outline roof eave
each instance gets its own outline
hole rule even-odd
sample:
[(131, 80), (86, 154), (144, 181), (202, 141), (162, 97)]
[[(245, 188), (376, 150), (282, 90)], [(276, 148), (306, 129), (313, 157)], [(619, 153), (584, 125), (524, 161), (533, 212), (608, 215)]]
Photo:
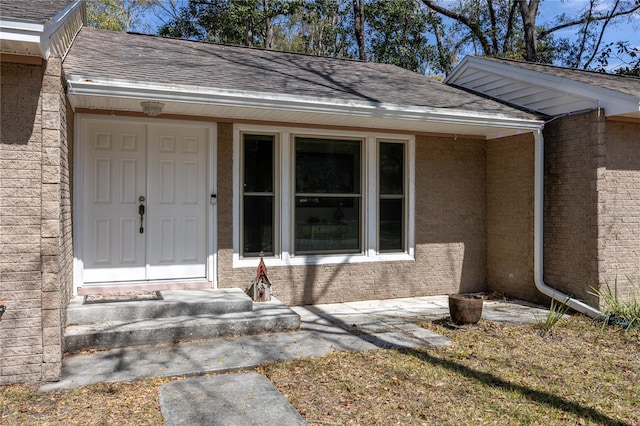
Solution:
[(0, 20), (0, 52), (4, 53), (24, 55), (38, 56), (46, 59), (48, 48), (47, 39), (43, 37), (45, 29), (44, 25), (25, 22)]
[(486, 114), (469, 111), (417, 106), (410, 106), (328, 98), (322, 98), (242, 91), (235, 91), (207, 88), (152, 85), (110, 80), (99, 81), (79, 76), (67, 75), (67, 93), (72, 100), (74, 96), (90, 96), (165, 101), (206, 104), (234, 108), (253, 108), (326, 114), (336, 114), (360, 117), (370, 117), (400, 120), (414, 120), (452, 124), (459, 124), (508, 129), (531, 130), (539, 129), (543, 122), (542, 120), (509, 116), (502, 114)]
[(0, 52), (10, 54), (33, 56), (38, 56), (48, 60), (51, 53), (51, 46), (50, 42), (51, 36), (57, 32), (66, 22), (69, 17), (83, 4), (82, 0), (75, 0), (75, 2), (71, 3), (65, 8), (44, 24), (32, 22), (14, 20), (0, 19)]
[(500, 75), (521, 76), (521, 80), (534, 85), (539, 85), (552, 88), (560, 92), (570, 93), (584, 98), (593, 100), (597, 107), (604, 108), (606, 116), (623, 115), (629, 113), (635, 113), (640, 100), (638, 97), (616, 91), (537, 71), (512, 66), (506, 63), (499, 63), (485, 60), (479, 57), (467, 56), (460, 63), (444, 81), (447, 84), (466, 87), (462, 84), (456, 82), (471, 67)]

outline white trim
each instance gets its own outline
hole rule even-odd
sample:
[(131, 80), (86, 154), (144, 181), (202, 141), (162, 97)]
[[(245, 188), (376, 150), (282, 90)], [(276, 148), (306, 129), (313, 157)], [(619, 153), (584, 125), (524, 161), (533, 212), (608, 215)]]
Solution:
[[(149, 239), (149, 210), (154, 207), (150, 205), (150, 196), (151, 192), (150, 185), (150, 181), (149, 177), (152, 172), (150, 169), (150, 164), (149, 159), (151, 150), (150, 143), (150, 126), (146, 121), (144, 124), (145, 137), (144, 158), (144, 191), (144, 195), (147, 200), (143, 203), (146, 207), (147, 211), (145, 215), (144, 226), (146, 232), (142, 236), (145, 242), (144, 246), (145, 252), (145, 262), (144, 281), (147, 281), (151, 275), (151, 266), (148, 261), (151, 257), (151, 245), (148, 243)], [(110, 281), (115, 281), (115, 279), (110, 279)]]
[(240, 173), (240, 131), (237, 124), (233, 124), (232, 163), (232, 183), (233, 187), (232, 196), (232, 218), (233, 240), (232, 247), (234, 264), (239, 255), (240, 247), (241, 243), (240, 238), (240, 184), (241, 180)]
[(72, 100), (74, 96), (100, 96), (108, 98), (147, 99), (169, 102), (182, 102), (229, 107), (258, 108), (283, 111), (308, 112), (320, 114), (334, 114), (352, 116), (408, 120), (466, 125), (473, 125), (497, 128), (532, 130), (539, 128), (540, 121), (533, 119), (525, 119), (494, 113), (480, 113), (473, 111), (431, 107), (388, 104), (379, 104), (371, 102), (272, 93), (235, 90), (227, 90), (184, 85), (141, 84), (115, 79), (98, 79), (76, 75), (67, 74), (68, 94)]
[(407, 242), (408, 256), (411, 258), (415, 258), (415, 160), (416, 156), (415, 154), (416, 146), (415, 138), (409, 139), (408, 148), (407, 166), (408, 168), (408, 200), (407, 204), (408, 212), (408, 224), (407, 222), (408, 230)]
[[(279, 230), (278, 237), (280, 250), (268, 258), (271, 266), (319, 265), (389, 261), (406, 261), (415, 260), (414, 216), (415, 150), (415, 137), (410, 135), (388, 134), (383, 132), (361, 131), (341, 131), (325, 129), (292, 128), (269, 126), (234, 124), (233, 131), (233, 268), (256, 267), (260, 259), (240, 257), (240, 212), (240, 172), (240, 137), (241, 133), (274, 134), (278, 142), (280, 167), (279, 184), (275, 192), (280, 194), (280, 214), (274, 218), (274, 228)], [(357, 139), (362, 141), (362, 156), (363, 160), (362, 181), (363, 188), (361, 194), (363, 208), (362, 217), (363, 252), (351, 254), (303, 255), (292, 255), (293, 233), (293, 199), (295, 189), (292, 184), (293, 138), (297, 135), (324, 137)], [(407, 202), (408, 216), (407, 231), (407, 253), (377, 253), (377, 223), (375, 219), (377, 212), (377, 169), (377, 143), (381, 140), (404, 142), (407, 148), (406, 160), (408, 185)]]
[[(367, 213), (365, 216), (366, 228), (365, 241), (368, 243), (365, 249), (365, 253), (368, 257), (375, 258), (378, 254), (377, 248), (378, 238), (378, 204), (377, 200), (378, 176), (377, 169), (379, 157), (378, 156), (378, 150), (377, 137), (372, 135), (368, 135), (365, 140), (366, 146), (366, 165), (368, 165), (365, 170), (366, 174), (366, 179), (364, 183), (366, 186), (366, 193), (364, 194), (363, 206), (368, 206)], [(374, 207), (372, 209), (368, 200), (373, 200)]]
[[(30, 46), (37, 52), (37, 56), (48, 59), (50, 55), (50, 37), (65, 24), (69, 16), (77, 10), (82, 4), (84, 0), (75, 0), (75, 2), (70, 4), (47, 22), (42, 24), (31, 22), (0, 19), (0, 40), (3, 42), (16, 42), (21, 45)], [(5, 53), (15, 53), (6, 51)], [(17, 55), (22, 53), (15, 52)]]
[(208, 192), (211, 198), (207, 208), (208, 238), (208, 247), (206, 277), (207, 281), (211, 282), (213, 288), (218, 288), (217, 259), (217, 160), (217, 125), (211, 124), (208, 129), (208, 168)]
[[(278, 180), (280, 191), (280, 221), (276, 220), (280, 245), (279, 255), (285, 264), (291, 261), (292, 241), (288, 236), (293, 234), (292, 228), (293, 209), (295, 204), (292, 201), (292, 193), (295, 189), (291, 184), (291, 172), (293, 161), (291, 149), (291, 131), (285, 130), (280, 134), (279, 143), (280, 175)], [(286, 236), (282, 230), (287, 229)]]
[(83, 116), (79, 114), (74, 117), (74, 134), (73, 143), (74, 147), (73, 158), (73, 184), (72, 182), (73, 194), (72, 227), (73, 261), (73, 295), (77, 296), (78, 288), (82, 286), (84, 282), (83, 243), (84, 209), (84, 202), (83, 197), (84, 191), (83, 160), (84, 152), (83, 143), (78, 143), (84, 139), (83, 130)]

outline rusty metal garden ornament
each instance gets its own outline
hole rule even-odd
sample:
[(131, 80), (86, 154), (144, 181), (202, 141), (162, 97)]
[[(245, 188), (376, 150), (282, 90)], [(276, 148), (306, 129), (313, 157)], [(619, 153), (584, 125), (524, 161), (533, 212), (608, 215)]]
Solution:
[(251, 297), (254, 302), (267, 302), (271, 300), (272, 290), (272, 285), (267, 275), (267, 269), (263, 259), (264, 253), (260, 251), (260, 261), (257, 270), (256, 277), (245, 292)]

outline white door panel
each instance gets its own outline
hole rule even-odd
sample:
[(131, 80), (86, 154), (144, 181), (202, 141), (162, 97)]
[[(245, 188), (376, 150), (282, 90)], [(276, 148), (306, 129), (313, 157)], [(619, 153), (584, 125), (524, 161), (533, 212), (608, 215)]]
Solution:
[(195, 127), (178, 128), (170, 126), (154, 126), (149, 129), (149, 168), (157, 171), (154, 178), (149, 181), (148, 224), (150, 228), (148, 238), (149, 279), (201, 277), (205, 277), (206, 243), (206, 204), (208, 200), (206, 187), (207, 129)]
[(84, 250), (84, 282), (93, 282), (128, 280), (144, 280), (146, 260), (144, 235), (139, 233), (138, 196), (146, 194), (146, 133), (144, 125), (126, 124), (115, 125), (112, 123), (92, 121), (85, 123), (84, 132), (84, 224), (83, 246)]
[[(84, 122), (84, 230), (83, 241), (84, 283), (191, 278), (202, 278), (206, 276), (207, 159), (208, 129), (203, 127), (132, 124), (97, 120)], [(139, 196), (145, 197), (145, 210), (142, 234), (140, 230)]]

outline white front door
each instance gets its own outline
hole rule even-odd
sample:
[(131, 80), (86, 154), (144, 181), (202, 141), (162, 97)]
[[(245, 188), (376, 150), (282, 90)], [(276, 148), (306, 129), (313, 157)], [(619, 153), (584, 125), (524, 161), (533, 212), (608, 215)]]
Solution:
[(86, 120), (83, 130), (84, 147), (83, 160), (84, 213), (83, 222), (83, 281), (87, 283), (168, 279), (201, 278), (206, 277), (207, 229), (207, 128), (175, 125), (152, 125), (93, 120)]

